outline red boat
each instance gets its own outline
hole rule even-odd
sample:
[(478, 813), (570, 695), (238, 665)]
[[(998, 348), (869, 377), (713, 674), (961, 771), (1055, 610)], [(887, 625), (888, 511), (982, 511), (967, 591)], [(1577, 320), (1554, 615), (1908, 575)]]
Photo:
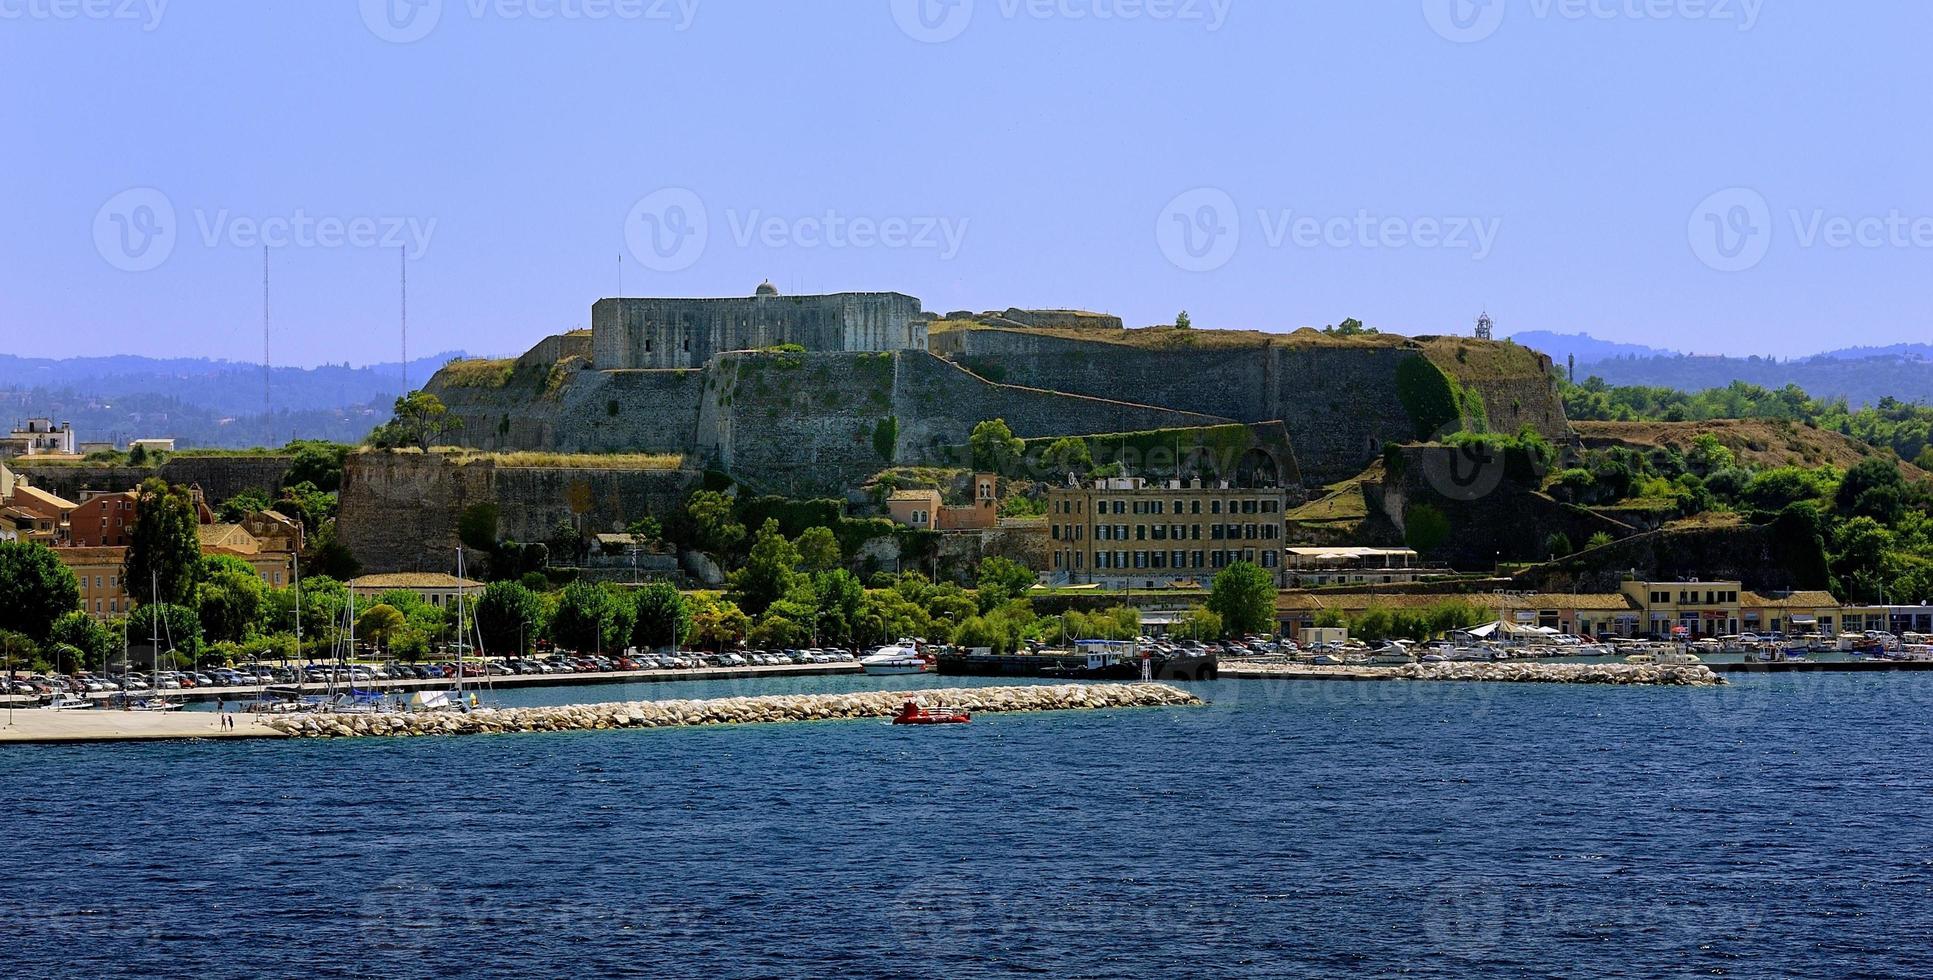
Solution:
[(964, 724), (970, 723), (971, 717), (968, 710), (942, 707), (924, 708), (914, 700), (909, 699), (892, 719), (893, 725), (919, 725)]

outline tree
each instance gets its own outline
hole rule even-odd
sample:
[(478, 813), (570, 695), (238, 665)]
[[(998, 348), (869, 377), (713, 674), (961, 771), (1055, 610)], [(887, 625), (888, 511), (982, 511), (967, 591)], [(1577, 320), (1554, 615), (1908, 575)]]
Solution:
[(202, 648), (203, 632), (197, 612), (194, 608), (178, 604), (163, 603), (142, 605), (129, 614), (132, 621), (144, 624), (152, 623), (157, 626), (161, 649), (156, 653), (172, 651), (178, 654), (177, 662), (178, 666), (192, 666), (194, 658), (198, 656)]
[(744, 567), (731, 575), (731, 600), (749, 615), (760, 616), (776, 601), (787, 594), (796, 585), (801, 557), (798, 549), (783, 536), (776, 518), (768, 518), (756, 536)]
[(130, 531), (130, 543), (122, 573), (128, 593), (141, 602), (163, 601), (182, 605), (191, 601), (201, 560), (198, 511), (189, 490), (154, 478), (143, 482), (137, 494), (135, 519)]
[(378, 428), (371, 438), (381, 448), (394, 448), (412, 446), (427, 452), (439, 437), (461, 427), (461, 420), (449, 415), (447, 406), (435, 395), (422, 391), (416, 391), (395, 400), (392, 421)]
[(632, 616), (620, 614), (619, 603), (603, 587), (580, 581), (569, 585), (561, 594), (549, 628), (550, 640), (560, 648), (583, 652), (600, 651), (610, 652), (621, 650), (629, 639), (634, 623)]
[(51, 550), (35, 542), (0, 542), (0, 630), (20, 633), (39, 643), (47, 640), (54, 623), (64, 615), (80, 608), (79, 588), (74, 575)]
[(475, 619), (485, 653), (500, 655), (507, 651), (514, 651), (519, 655), (527, 654), (531, 643), (542, 627), (542, 607), (537, 595), (520, 584), (513, 582), (496, 582), (487, 586), (475, 605)]
[(808, 573), (829, 572), (843, 567), (845, 563), (843, 551), (834, 533), (828, 528), (820, 526), (804, 529), (795, 544), (801, 558), (801, 568)]
[(731, 498), (719, 491), (699, 490), (692, 494), (684, 510), (684, 517), (688, 527), (681, 539), (698, 550), (716, 557), (722, 556), (736, 549), (746, 534), (746, 528), (735, 520)]
[(241, 643), (259, 633), (267, 603), (267, 587), (253, 568), (237, 558), (226, 556), (204, 558), (195, 591), (195, 607), (206, 637), (211, 641)]
[(1261, 634), (1274, 632), (1276, 589), (1273, 575), (1251, 562), (1241, 561), (1231, 565), (1216, 576), (1213, 582), (1207, 608), (1221, 617), (1227, 635)]
[(1575, 549), (1569, 536), (1560, 530), (1547, 536), (1544, 541), (1544, 551), (1550, 558), (1554, 559), (1567, 557), (1574, 553)]
[(738, 643), (744, 639), (751, 627), (751, 620), (736, 604), (713, 596), (700, 603), (694, 612), (691, 640), (702, 646), (715, 650)]
[(258, 487), (249, 487), (242, 490), (221, 504), (217, 511), (219, 519), (226, 523), (239, 523), (249, 514), (268, 510), (273, 502), (266, 490)]
[(1024, 442), (1015, 437), (1004, 419), (995, 419), (978, 423), (972, 430), (968, 441), (974, 467), (984, 472), (1003, 473), (1012, 472), (1024, 453)]
[(976, 597), (981, 612), (985, 612), (1016, 598), (1023, 598), (1036, 581), (1036, 574), (1026, 566), (1013, 560), (996, 556), (984, 559), (977, 568)]
[(1221, 616), (1201, 604), (1192, 607), (1169, 627), (1168, 634), (1170, 638), (1205, 639), (1219, 638), (1225, 634), (1225, 625)]
[(1093, 469), (1094, 462), (1090, 448), (1084, 439), (1070, 436), (1057, 439), (1044, 450), (1041, 457), (1042, 466), (1052, 475), (1071, 473), (1083, 477)]
[(1598, 531), (1591, 535), (1586, 544), (1586, 550), (1592, 550), (1609, 546), (1615, 542), (1614, 538), (1608, 531)]
[(1182, 310), (1177, 315), (1174, 326), (1178, 329), (1186, 330), (1192, 328), (1192, 320), (1189, 314), (1186, 310)]
[(334, 493), (340, 490), (342, 475), (347, 456), (353, 447), (336, 443), (316, 441), (298, 441), (289, 445), (297, 451), (282, 482), (285, 488), (307, 483), (323, 492)]
[(380, 603), (363, 611), (357, 620), (356, 627), (358, 639), (373, 644), (379, 649), (387, 649), (407, 627), (407, 620), (403, 613), (395, 607), (385, 603)]
[(844, 568), (816, 573), (813, 578), (812, 590), (816, 603), (818, 631), (823, 639), (843, 645), (854, 644), (859, 638), (866, 607), (865, 589), (857, 577)]
[(116, 646), (115, 639), (99, 622), (85, 612), (77, 610), (63, 614), (51, 625), (47, 639), (55, 647), (66, 646), (78, 650), (84, 663), (99, 664)]
[(668, 647), (682, 641), (691, 628), (692, 615), (689, 607), (681, 593), (671, 584), (664, 582), (654, 582), (639, 590), (635, 599), (635, 613), (631, 641), (633, 646), (643, 649)]
[(1868, 457), (1847, 472), (1834, 496), (1838, 509), (1847, 515), (1868, 517), (1885, 524), (1895, 523), (1905, 506), (1907, 487), (1897, 464), (1890, 460)]

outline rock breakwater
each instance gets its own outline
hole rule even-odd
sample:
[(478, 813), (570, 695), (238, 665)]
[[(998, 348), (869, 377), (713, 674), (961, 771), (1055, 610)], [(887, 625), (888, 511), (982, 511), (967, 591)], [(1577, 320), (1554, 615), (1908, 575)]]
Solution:
[(1335, 667), (1241, 663), (1222, 664), (1223, 677), (1279, 677), (1287, 679), (1331, 679), (1519, 683), (1556, 683), (1626, 686), (1720, 686), (1727, 681), (1704, 665), (1659, 665), (1509, 662), (1475, 663), (1413, 664), (1390, 667)]
[(910, 698), (925, 706), (950, 706), (978, 713), (1002, 713), (1200, 705), (1202, 699), (1172, 686), (1153, 684), (998, 687), (913, 691), (883, 691), (840, 694), (759, 696), (701, 700), (652, 701), (447, 712), (351, 714), (309, 714), (264, 717), (260, 723), (288, 736), (309, 738), (398, 737), (659, 728), (889, 718)]

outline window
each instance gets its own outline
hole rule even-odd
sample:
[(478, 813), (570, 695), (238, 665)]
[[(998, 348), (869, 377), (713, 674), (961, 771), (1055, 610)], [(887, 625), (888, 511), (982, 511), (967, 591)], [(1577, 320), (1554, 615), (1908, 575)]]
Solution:
[(1222, 511), (1222, 501), (1218, 499), (1211, 501), (1211, 514), (1219, 515)]
[(1191, 501), (1190, 513), (1196, 515), (1201, 514), (1201, 500), (1197, 499)]

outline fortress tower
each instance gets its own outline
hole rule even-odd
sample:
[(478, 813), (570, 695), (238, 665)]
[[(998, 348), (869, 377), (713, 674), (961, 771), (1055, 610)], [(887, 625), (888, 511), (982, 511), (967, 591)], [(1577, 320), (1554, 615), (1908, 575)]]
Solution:
[(868, 352), (927, 349), (927, 327), (918, 298), (894, 292), (855, 293), (786, 297), (767, 281), (750, 298), (685, 299), (602, 299), (593, 305), (593, 363), (599, 370), (699, 368), (718, 353), (796, 344), (814, 352)]

